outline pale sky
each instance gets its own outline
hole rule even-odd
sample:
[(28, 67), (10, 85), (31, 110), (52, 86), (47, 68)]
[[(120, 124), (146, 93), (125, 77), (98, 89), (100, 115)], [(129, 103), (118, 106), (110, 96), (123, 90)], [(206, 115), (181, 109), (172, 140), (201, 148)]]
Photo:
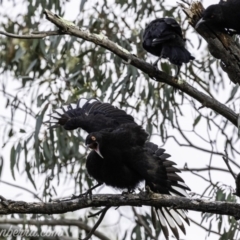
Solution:
[[(172, 155), (171, 159), (177, 163), (178, 167), (182, 168), (187, 161), (189, 167), (201, 167), (209, 163), (209, 155), (191, 148), (183, 148), (176, 145), (174, 141), (170, 140), (163, 147)], [(7, 182), (23, 186), (34, 192), (37, 192), (29, 181), (27, 181), (27, 177), (25, 173), (18, 174), (15, 171), (16, 182), (12, 177), (9, 167), (8, 158), (9, 160), (9, 147), (3, 149), (5, 158), (3, 174), (0, 178)], [(25, 201), (35, 201), (32, 196), (24, 191), (0, 183), (1, 193), (5, 198), (13, 199), (17, 199)], [(210, 239), (208, 238), (205, 232), (197, 227), (192, 223), (190, 227), (186, 226), (187, 236), (182, 235), (182, 238), (188, 240), (196, 240), (209, 239), (214, 240), (218, 238), (212, 234)], [(206, 186), (199, 178), (193, 178), (193, 175), (185, 172), (181, 174), (181, 175), (193, 192), (202, 193)], [(79, 14), (79, 4), (74, 1), (71, 1), (66, 4), (66, 13), (64, 18), (71, 21), (75, 20)], [(223, 182), (234, 187), (234, 182), (232, 176), (229, 174), (225, 174), (218, 172), (214, 172), (213, 177), (215, 181)], [(57, 186), (57, 182), (56, 184), (58, 190), (59, 196), (64, 196), (71, 195), (72, 191), (73, 191), (71, 181), (63, 186)], [(8, 5), (8, 1), (4, 7), (0, 10), (11, 13), (11, 16), (16, 17), (17, 13), (24, 11), (25, 7), (19, 3), (17, 8), (12, 9)], [(106, 221), (101, 224), (104, 225), (117, 222), (117, 214), (112, 210), (106, 214)], [(181, 119), (181, 126), (185, 129), (192, 125), (192, 117), (190, 118), (185, 117)], [(218, 157), (213, 157), (213, 166), (216, 166), (225, 168), (225, 164), (220, 156)], [(197, 221), (201, 221), (201, 214), (189, 210), (189, 216)], [(0, 107), (0, 112), (10, 117), (10, 113), (5, 108), (5, 102), (1, 100)], [(43, 180), (41, 176), (34, 176), (38, 185), (39, 193), (41, 192)], [(109, 187), (105, 186), (101, 189), (101, 193), (119, 192)], [(229, 95), (228, 91), (226, 92), (222, 91), (219, 95), (221, 97), (220, 101), (224, 102), (223, 99), (226, 99)], [(11, 84), (11, 80), (7, 79), (9, 83), (7, 88), (16, 91), (16, 81), (14, 81), (14, 85)], [(192, 110), (191, 106), (184, 106), (185, 112), (192, 116), (194, 111)], [(209, 5), (217, 3), (218, 1), (208, 0), (210, 1), (205, 0), (203, 3), (205, 7)], [(43, 20), (42, 27), (44, 30), (46, 23), (50, 30), (52, 24), (46, 20)], [(126, 220), (126, 222), (121, 221), (122, 229), (128, 228), (130, 222)], [(78, 216), (78, 214), (82, 214), (83, 211), (77, 211), (79, 212), (69, 213), (69, 217)], [(200, 132), (205, 130), (207, 128), (203, 124), (199, 124), (198, 129)], [(121, 211), (126, 215), (130, 209), (121, 207)], [(228, 87), (233, 87), (224, 73), (225, 82), (226, 80)], [(196, 33), (192, 30), (191, 30), (188, 37), (192, 39)], [(197, 57), (198, 49), (191, 49), (193, 55)], [(156, 143), (160, 140), (155, 136), (150, 140)], [(103, 230), (103, 233), (109, 230), (109, 228), (101, 228), (100, 226), (99, 231)], [(176, 5), (176, 1), (168, 0), (169, 4)], [(93, 5), (92, 1), (85, 3), (91, 5)], [(173, 134), (177, 134), (174, 130), (170, 130)], [(0, 138), (0, 144), (2, 147), (2, 138)], [(2, 119), (0, 119), (0, 124), (3, 125)], [(207, 226), (209, 224), (202, 224)], [(119, 230), (118, 226), (115, 228)], [(110, 3), (115, 1), (111, 0)], [(160, 239), (164, 239), (162, 236)]]

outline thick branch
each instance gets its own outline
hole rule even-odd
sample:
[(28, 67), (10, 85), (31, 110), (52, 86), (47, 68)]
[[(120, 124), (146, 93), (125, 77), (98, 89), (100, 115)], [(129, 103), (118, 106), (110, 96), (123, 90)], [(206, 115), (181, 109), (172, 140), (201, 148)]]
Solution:
[[(202, 24), (196, 31), (207, 41), (210, 53), (216, 58), (221, 60), (221, 66), (223, 70), (227, 73), (230, 79), (234, 83), (240, 83), (240, 49), (236, 41), (233, 40), (235, 39), (227, 34), (224, 34), (216, 31), (206, 24)], [(193, 2), (190, 6), (186, 6), (182, 4), (180, 4), (185, 14), (187, 15), (190, 26), (191, 24), (195, 28), (196, 24), (201, 17), (204, 10), (204, 8), (201, 2)]]
[[(174, 87), (175, 88), (180, 90), (192, 97), (198, 101), (204, 106), (210, 108), (226, 118), (236, 126), (238, 126), (237, 123), (238, 115), (233, 111), (229, 108), (215, 99), (199, 91), (190, 85), (185, 81), (176, 79), (170, 76), (163, 72), (158, 70), (150, 64), (140, 59), (129, 52), (117, 44), (109, 40), (105, 35), (99, 34), (92, 34), (87, 30), (80, 29), (74, 24), (63, 19), (49, 11), (45, 9), (45, 14), (48, 20), (54, 24), (60, 29), (58, 34), (65, 34), (72, 35), (79, 38), (92, 42), (112, 52), (119, 57), (125, 61), (139, 69), (156, 81), (165, 83)], [(51, 30), (49, 35), (53, 35)], [(37, 36), (37, 31), (33, 33)], [(40, 35), (44, 33), (39, 32)], [(44, 32), (45, 35), (48, 32)]]
[(59, 214), (82, 209), (90, 207), (96, 207), (111, 206), (115, 207), (124, 206), (142, 206), (165, 207), (173, 207), (178, 209), (182, 209), (219, 214), (233, 216), (238, 219), (240, 218), (240, 204), (230, 202), (214, 201), (209, 201), (201, 199), (193, 199), (182, 197), (178, 197), (167, 195), (162, 195), (154, 193), (147, 194), (145, 193), (138, 194), (131, 194), (125, 195), (115, 194), (117, 195), (109, 194), (101, 194), (93, 195), (91, 199), (81, 198), (78, 200), (71, 200), (58, 202), (48, 203), (37, 202), (29, 203), (21, 201), (17, 201), (7, 200), (0, 196), (1, 201), (0, 204), (0, 214), (7, 215), (7, 214), (18, 213), (32, 214), (36, 213), (41, 214)]
[(197, 100), (205, 106), (210, 108), (227, 118), (230, 121), (237, 127), (237, 114), (223, 104), (201, 92), (194, 88), (185, 81), (177, 80), (163, 72), (155, 70), (156, 68), (140, 59), (136, 57), (126, 50), (117, 44), (111, 41), (104, 35), (92, 34), (87, 30), (82, 30), (77, 28), (74, 24), (67, 22), (49, 11), (45, 9), (46, 18), (61, 29), (63, 29), (68, 34), (73, 35), (94, 43), (103, 47), (109, 50), (124, 60), (128, 62), (153, 78), (159, 82), (163, 82), (181, 90)]

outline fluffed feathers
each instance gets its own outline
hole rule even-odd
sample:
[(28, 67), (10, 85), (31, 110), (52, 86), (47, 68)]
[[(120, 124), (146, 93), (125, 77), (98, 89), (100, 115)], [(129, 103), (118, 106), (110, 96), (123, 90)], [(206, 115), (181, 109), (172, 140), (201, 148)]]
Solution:
[[(166, 153), (164, 149), (160, 148), (155, 144), (148, 142), (138, 141), (138, 138), (147, 140), (147, 135), (141, 127), (134, 124), (124, 124), (120, 127), (115, 129), (105, 129), (98, 132), (90, 133), (86, 139), (86, 145), (94, 150), (88, 156), (86, 165), (89, 173), (93, 178), (110, 186), (122, 189), (127, 188), (130, 190), (136, 188), (141, 181), (145, 180), (147, 186), (149, 186), (152, 191), (157, 193), (181, 196), (188, 196), (186, 190), (190, 190), (184, 182), (184, 180), (176, 173), (181, 172), (173, 165), (177, 165), (174, 162), (167, 159), (171, 156)], [(158, 217), (165, 237), (168, 238), (168, 225), (178, 240), (179, 238), (178, 227), (184, 234), (186, 231), (181, 218), (189, 224), (189, 222), (184, 212), (167, 208), (157, 208), (156, 211)]]
[(211, 5), (204, 10), (202, 17), (198, 22), (195, 27), (196, 29), (200, 27), (203, 23), (211, 26), (217, 30), (231, 35), (236, 34), (240, 34), (240, 22), (236, 19), (240, 19), (240, 1), (238, 0), (222, 0), (217, 4)]
[[(176, 163), (167, 159), (171, 156), (166, 153), (164, 149), (158, 147), (157, 145), (147, 141), (148, 135), (142, 127), (136, 124), (132, 116), (128, 115), (125, 111), (118, 109), (107, 103), (102, 103), (95, 99), (80, 99), (76, 105), (71, 104), (67, 107), (63, 108), (61, 114), (58, 109), (51, 114), (49, 122), (51, 126), (54, 122), (55, 126), (62, 126), (68, 131), (80, 127), (89, 133), (85, 141), (86, 146), (92, 149), (87, 158), (86, 167), (90, 175), (100, 183), (104, 183), (115, 188), (132, 190), (136, 188), (140, 182), (145, 180), (146, 184), (154, 192), (164, 194), (183, 196), (187, 196), (186, 190), (190, 190), (178, 174), (180, 171), (175, 167)], [(156, 212), (164, 234), (167, 239), (169, 235), (168, 225), (178, 240), (179, 237), (178, 230), (179, 227), (183, 233), (186, 233), (182, 219), (189, 224), (186, 214), (183, 210), (163, 208), (157, 208)]]
[(159, 18), (149, 23), (149, 24), (144, 31), (143, 36), (143, 41), (142, 45), (145, 50), (150, 53), (161, 58), (168, 58), (170, 62), (178, 66), (182, 66), (182, 63), (187, 63), (195, 58), (189, 53), (189, 51), (185, 49), (185, 41), (183, 38), (182, 31), (180, 26), (175, 19), (171, 18)]

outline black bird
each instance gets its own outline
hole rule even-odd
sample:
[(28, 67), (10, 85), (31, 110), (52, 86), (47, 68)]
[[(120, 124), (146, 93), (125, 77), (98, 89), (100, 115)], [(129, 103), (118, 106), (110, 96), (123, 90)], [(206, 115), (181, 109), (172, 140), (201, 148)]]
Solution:
[(144, 31), (143, 36), (143, 41), (142, 45), (145, 50), (150, 53), (160, 58), (152, 65), (157, 66), (158, 61), (162, 58), (168, 58), (171, 63), (177, 66), (177, 69), (175, 77), (177, 77), (179, 73), (182, 63), (187, 63), (191, 60), (194, 60), (194, 58), (185, 48), (185, 39), (183, 39), (182, 31), (180, 26), (175, 19), (171, 18), (159, 18), (149, 23)]
[(225, 1), (221, 0), (218, 4), (211, 5), (204, 10), (202, 18), (199, 20), (195, 27), (196, 29), (203, 23), (209, 24), (209, 25), (214, 27), (217, 30), (221, 32), (230, 34), (231, 35), (236, 34), (240, 34), (240, 0), (229, 0)]
[[(171, 155), (164, 153), (166, 151), (153, 143), (147, 141), (148, 135), (145, 130), (135, 122), (132, 116), (121, 110), (107, 103), (103, 103), (96, 99), (80, 99), (75, 108), (70, 104), (67, 109), (62, 108), (64, 112), (60, 113), (57, 109), (53, 112), (49, 121), (51, 127), (63, 126), (66, 130), (71, 130), (81, 128), (89, 133), (85, 141), (86, 146), (92, 149), (87, 158), (86, 167), (89, 174), (100, 183), (104, 183), (115, 188), (133, 190), (137, 187), (139, 183), (145, 180), (146, 185), (154, 192), (164, 194), (183, 196), (188, 196), (185, 190), (190, 190), (183, 180), (177, 173), (179, 170), (174, 167), (175, 163), (167, 159)], [(155, 209), (164, 234), (167, 239), (169, 235), (167, 224), (169, 226), (177, 239), (179, 239), (177, 225), (185, 235), (185, 228), (182, 219), (189, 224), (189, 220), (183, 210), (166, 208), (161, 208)]]

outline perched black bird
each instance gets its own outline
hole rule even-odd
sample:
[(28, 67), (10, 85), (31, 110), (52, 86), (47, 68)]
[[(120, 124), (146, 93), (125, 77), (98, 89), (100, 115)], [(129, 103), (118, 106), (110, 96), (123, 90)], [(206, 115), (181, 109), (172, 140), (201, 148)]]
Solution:
[(175, 76), (177, 77), (179, 73), (182, 63), (187, 63), (195, 58), (185, 49), (185, 41), (183, 38), (182, 31), (180, 26), (175, 19), (171, 18), (159, 18), (149, 23), (144, 31), (143, 36), (143, 41), (142, 45), (145, 50), (150, 53), (154, 55), (159, 57), (157, 61), (153, 65), (157, 67), (158, 61), (162, 58), (168, 58), (170, 62), (177, 66), (177, 71)]
[[(115, 188), (133, 190), (137, 187), (139, 183), (145, 180), (146, 185), (154, 192), (164, 194), (183, 196), (187, 196), (186, 190), (190, 190), (178, 174), (179, 170), (174, 167), (175, 163), (167, 159), (171, 155), (164, 153), (166, 151), (153, 143), (147, 141), (148, 135), (145, 130), (134, 121), (133, 117), (129, 115), (124, 111), (117, 108), (107, 103), (102, 103), (95, 99), (80, 99), (75, 108), (70, 104), (67, 109), (62, 108), (63, 114), (56, 110), (51, 115), (50, 124), (55, 123), (52, 127), (62, 126), (67, 130), (71, 130), (81, 128), (89, 133), (85, 142), (86, 146), (92, 149), (87, 158), (86, 167), (89, 174), (100, 183), (104, 183)], [(169, 235), (167, 223), (172, 230), (176, 238), (179, 239), (177, 226), (185, 233), (184, 225), (181, 218), (189, 224), (188, 218), (183, 210), (164, 208), (157, 208), (156, 213), (162, 227), (163, 232), (167, 239)]]
[(205, 10), (202, 17), (198, 22), (195, 27), (196, 29), (203, 23), (209, 24), (215, 28), (219, 31), (230, 34), (231, 35), (236, 34), (240, 34), (240, 0), (228, 0), (224, 1), (222, 0), (217, 4), (211, 5), (207, 8)]

